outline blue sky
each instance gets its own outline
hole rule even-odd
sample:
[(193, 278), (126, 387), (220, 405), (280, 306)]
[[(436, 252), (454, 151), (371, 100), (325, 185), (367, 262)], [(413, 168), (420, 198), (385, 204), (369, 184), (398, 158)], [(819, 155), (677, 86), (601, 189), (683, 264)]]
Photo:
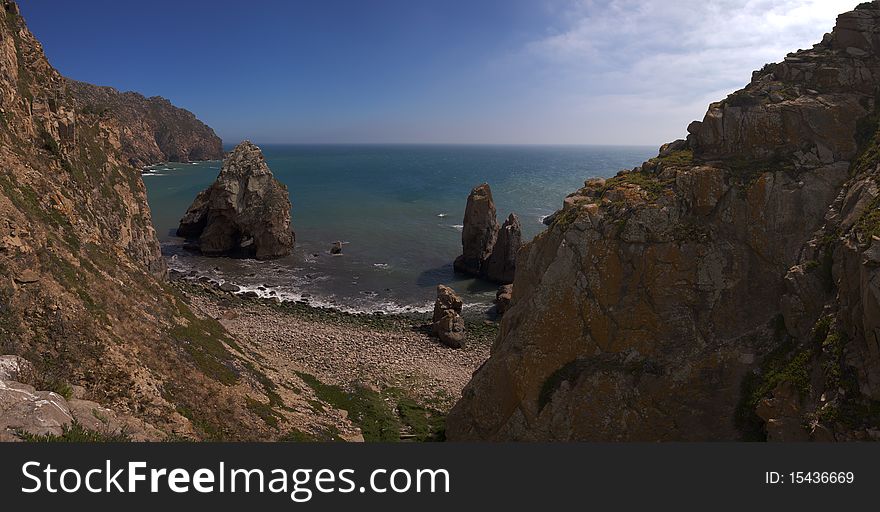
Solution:
[(167, 98), (195, 113), (230, 144), (246, 138), (263, 143), (296, 142), (578, 144), (658, 144), (684, 136), (687, 123), (703, 116), (707, 105), (746, 84), (752, 71), (766, 62), (781, 60), (788, 51), (811, 46), (833, 27), (836, 15), (857, 5), (856, 0), (477, 0), (299, 1), (153, 0), (149, 2), (20, 0), (22, 11), (54, 66), (71, 78)]

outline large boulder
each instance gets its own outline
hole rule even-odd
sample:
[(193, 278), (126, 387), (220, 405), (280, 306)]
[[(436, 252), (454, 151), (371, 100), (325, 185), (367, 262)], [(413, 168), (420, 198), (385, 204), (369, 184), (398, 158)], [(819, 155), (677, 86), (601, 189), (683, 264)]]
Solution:
[(433, 334), (439, 338), (442, 343), (452, 348), (461, 348), (465, 340), (465, 325), (461, 314), (463, 303), (459, 296), (450, 288), (440, 284), (437, 289), (437, 298), (434, 308), (432, 330)]
[(496, 208), (489, 185), (484, 183), (474, 188), (468, 198), (463, 224), (462, 239), (463, 254), (455, 260), (454, 266), (456, 271), (465, 274), (477, 276), (483, 276), (486, 263), (491, 255), (497, 239), (499, 228), (496, 216)]
[(177, 235), (197, 242), (196, 246), (204, 255), (243, 257), (261, 259), (271, 259), (289, 255), (294, 244), (294, 235), (291, 229), (290, 202), (286, 186), (275, 179), (260, 149), (249, 141), (244, 141), (233, 150), (225, 160), (221, 172), (212, 186), (198, 195), (181, 221)]
[(9, 380), (0, 380), (0, 432), (23, 432), (34, 435), (62, 435), (63, 427), (73, 422), (73, 417), (65, 399), (58, 394), (46, 391), (38, 391), (32, 386)]
[(513, 283), (516, 265), (516, 256), (522, 245), (522, 231), (520, 223), (516, 214), (511, 213), (500, 230), (493, 250), (485, 265), (485, 275), (488, 280), (499, 283), (506, 284)]

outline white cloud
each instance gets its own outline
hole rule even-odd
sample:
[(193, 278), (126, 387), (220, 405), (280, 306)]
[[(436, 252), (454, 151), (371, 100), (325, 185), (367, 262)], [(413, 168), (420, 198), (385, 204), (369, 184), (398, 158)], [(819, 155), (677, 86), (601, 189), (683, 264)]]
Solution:
[[(837, 15), (854, 7), (858, 0), (581, 0), (571, 3), (565, 11), (558, 26), (548, 30), (547, 36), (529, 43), (520, 55), (539, 73), (538, 84), (554, 96), (550, 101), (570, 111), (595, 114), (591, 121), (583, 124), (578, 138), (587, 142), (624, 142), (635, 137), (634, 142), (658, 142), (681, 135), (688, 121), (702, 116), (709, 101), (719, 99), (748, 83), (751, 72), (768, 62), (777, 62), (791, 51), (810, 47), (832, 29)], [(630, 133), (615, 133), (616, 125), (606, 117), (617, 109), (641, 109), (647, 124), (657, 127), (619, 128)], [(656, 123), (660, 113), (681, 127), (674, 132), (666, 123)], [(626, 119), (640, 119), (636, 113), (627, 112)]]

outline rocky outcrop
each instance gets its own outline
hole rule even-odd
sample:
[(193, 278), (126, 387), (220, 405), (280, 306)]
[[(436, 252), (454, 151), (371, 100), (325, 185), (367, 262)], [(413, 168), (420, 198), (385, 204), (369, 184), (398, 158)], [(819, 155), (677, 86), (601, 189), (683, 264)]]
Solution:
[(212, 186), (199, 194), (182, 219), (177, 232), (178, 236), (197, 241), (197, 247), (204, 254), (214, 256), (250, 257), (265, 260), (289, 255), (294, 243), (294, 236), (290, 224), (290, 213), (291, 205), (286, 186), (274, 178), (260, 149), (248, 140), (238, 145), (224, 161), (220, 174)]
[(139, 441), (158, 441), (164, 437), (161, 432), (144, 422), (129, 416), (122, 416), (94, 402), (74, 397), (67, 399), (55, 392), (37, 391), (35, 387), (22, 381), (33, 381), (36, 377), (35, 369), (29, 362), (18, 356), (0, 356), (0, 441), (17, 441), (26, 436), (61, 436), (75, 424), (86, 431), (98, 436), (124, 438)]
[(440, 284), (437, 289), (437, 297), (434, 309), (432, 322), (432, 333), (439, 338), (441, 342), (452, 348), (462, 348), (466, 336), (464, 320), (461, 316), (463, 303), (459, 296), (450, 288)]
[(498, 227), (495, 205), (489, 184), (482, 184), (473, 189), (468, 198), (463, 222), (462, 241), (463, 253), (455, 260), (454, 267), (457, 272), (478, 276), (484, 274), (486, 263), (491, 255), (498, 235)]
[(496, 294), (495, 304), (496, 306), (496, 311), (499, 315), (503, 315), (510, 307), (512, 301), (513, 291), (513, 285), (503, 285), (498, 290)]
[(840, 440), (874, 438), (880, 427), (875, 405), (880, 367), (876, 249), (880, 235), (880, 216), (876, 194), (880, 160), (876, 90), (880, 82), (880, 47), (875, 47), (880, 26), (880, 3), (872, 2), (839, 17), (836, 29), (815, 46), (757, 71), (746, 88), (711, 106), (704, 120), (690, 125), (688, 139), (663, 146), (658, 157), (608, 180), (591, 180), (566, 199), (549, 228), (521, 251), (516, 271), (516, 299), (505, 315), (490, 359), (477, 371), (448, 417), (447, 435), (450, 440), (731, 440), (745, 438)]
[[(52, 68), (13, 1), (0, 1), (0, 254), (0, 354), (29, 355), (35, 374), (22, 384), (21, 377), (3, 380), (31, 386), (12, 393), (31, 396), (19, 406), (36, 413), (42, 390), (83, 388), (85, 396), (124, 417), (132, 417), (155, 426), (164, 434), (192, 438), (265, 439), (271, 436), (268, 425), (248, 408), (247, 399), (266, 401), (266, 390), (253, 379), (260, 363), (240, 360), (241, 355), (230, 348), (235, 343), (218, 323), (190, 308), (188, 300), (165, 281), (166, 267), (155, 231), (138, 165), (172, 158), (215, 157), (219, 141), (211, 139), (208, 149), (196, 150), (208, 133), (155, 102), (141, 104), (120, 98), (127, 108), (149, 110), (119, 117), (116, 106), (106, 110), (88, 107), (79, 89)], [(156, 134), (173, 134), (173, 145), (157, 141), (158, 151), (140, 152), (133, 144), (142, 139), (151, 148)], [(143, 119), (139, 126), (127, 126), (130, 120)]]
[(499, 231), (496, 242), (485, 265), (485, 275), (488, 280), (499, 283), (512, 283), (514, 278), (517, 254), (522, 245), (522, 230), (517, 215), (512, 212)]
[(220, 160), (223, 156), (222, 142), (212, 129), (200, 121), (191, 112), (174, 106), (167, 99), (159, 97), (147, 98), (135, 92), (120, 92), (110, 87), (103, 87), (68, 79), (64, 79), (75, 109), (99, 117), (101, 126), (119, 135), (112, 141), (129, 165), (139, 167), (160, 162), (185, 162), (205, 160)]
[(463, 224), (462, 240), (463, 254), (454, 261), (455, 272), (483, 278), (495, 282), (509, 285), (513, 280), (517, 253), (522, 244), (521, 226), (516, 215), (512, 213), (503, 226), (499, 228), (496, 215), (496, 209), (489, 184), (483, 184), (474, 188), (468, 198)]

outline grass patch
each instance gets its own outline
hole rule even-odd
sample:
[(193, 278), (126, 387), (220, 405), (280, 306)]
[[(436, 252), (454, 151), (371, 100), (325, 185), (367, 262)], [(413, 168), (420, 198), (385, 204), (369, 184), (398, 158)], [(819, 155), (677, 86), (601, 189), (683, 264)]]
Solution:
[(656, 158), (655, 160), (667, 166), (680, 167), (686, 167), (694, 164), (694, 155), (693, 150), (689, 149), (672, 152), (665, 156)]
[[(760, 401), (769, 396), (781, 382), (791, 382), (802, 398), (811, 394), (810, 371), (813, 352), (813, 347), (802, 348), (797, 346), (787, 334), (782, 315), (778, 315), (771, 325), (776, 348), (765, 357), (758, 373), (749, 373), (741, 383), (741, 398), (734, 418), (737, 428), (742, 432), (744, 441), (766, 441), (766, 435), (763, 430), (763, 422), (755, 412)], [(819, 321), (814, 328), (814, 338), (825, 339), (830, 328), (831, 321), (830, 317)]]
[(613, 188), (626, 184), (635, 185), (645, 192), (648, 200), (652, 201), (657, 199), (667, 191), (669, 190), (672, 182), (669, 180), (662, 180), (653, 174), (642, 172), (629, 172), (606, 180), (606, 184), (602, 191), (602, 194)]
[(36, 435), (21, 431), (15, 432), (18, 437), (27, 442), (38, 442), (42, 443), (51, 442), (92, 443), (125, 442), (131, 442), (131, 436), (124, 431), (114, 434), (110, 434), (89, 430), (76, 421), (68, 425), (63, 426), (61, 435), (48, 434), (46, 435)]
[(856, 224), (856, 231), (868, 239), (872, 237), (880, 237), (880, 197), (874, 199), (868, 208)]
[(248, 410), (263, 420), (267, 426), (274, 428), (278, 428), (279, 420), (284, 417), (274, 409), (271, 403), (267, 404), (246, 396), (246, 406)]
[(170, 334), (175, 340), (179, 342), (198, 368), (207, 376), (226, 385), (235, 384), (239, 379), (239, 374), (232, 365), (233, 355), (227, 350), (226, 345), (234, 346), (234, 343), (220, 324), (213, 320), (200, 319), (191, 314), (186, 325), (176, 325), (171, 329)]
[[(322, 383), (312, 375), (299, 372), (300, 378), (313, 389), (318, 398), (336, 408), (347, 411), (349, 419), (361, 429), (365, 441), (384, 442), (407, 440), (425, 442), (445, 440), (445, 415), (437, 410), (423, 406), (411, 398), (401, 389), (390, 388), (381, 393), (356, 385), (351, 391), (337, 386)], [(393, 409), (388, 402), (397, 403)]]
[(300, 378), (312, 388), (318, 398), (336, 408), (347, 411), (349, 419), (361, 429), (365, 441), (372, 442), (387, 442), (400, 440), (401, 423), (395, 412), (389, 408), (381, 394), (357, 385), (351, 392), (339, 386), (324, 384), (313, 376), (302, 372), (297, 372)]

